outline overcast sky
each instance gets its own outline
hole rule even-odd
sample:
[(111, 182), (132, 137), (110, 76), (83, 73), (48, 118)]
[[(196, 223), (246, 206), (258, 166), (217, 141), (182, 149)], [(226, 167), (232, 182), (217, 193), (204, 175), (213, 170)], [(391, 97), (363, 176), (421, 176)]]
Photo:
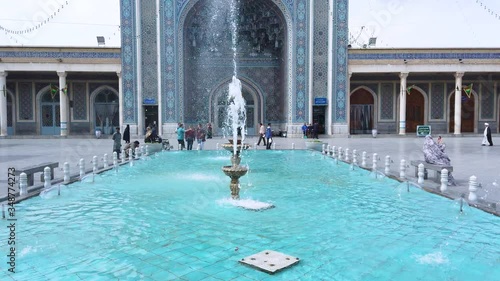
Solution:
[[(500, 0), (350, 0), (349, 22), (351, 46), (355, 48), (368, 44), (370, 37), (376, 37), (376, 47), (388, 48), (457, 47), (500, 47), (500, 37), (497, 32), (500, 28)], [(81, 46), (90, 47), (97, 46), (96, 36), (105, 36), (106, 47), (120, 47), (120, 21), (119, 0), (0, 0), (0, 46)], [(13, 31), (29, 30), (22, 34), (12, 34), (2, 29), (3, 28)]]

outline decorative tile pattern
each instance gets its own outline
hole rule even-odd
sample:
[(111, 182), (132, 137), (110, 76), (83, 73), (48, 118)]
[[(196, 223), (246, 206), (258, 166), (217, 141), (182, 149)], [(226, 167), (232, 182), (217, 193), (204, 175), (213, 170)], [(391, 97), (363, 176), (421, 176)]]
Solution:
[[(314, 3), (314, 26), (313, 30), (314, 42), (314, 47), (313, 55), (314, 53), (313, 66), (313, 93), (314, 97), (327, 97), (328, 89), (327, 85), (328, 73), (328, 16), (329, 6), (328, 1), (318, 1)], [(327, 101), (330, 103), (333, 101)]]
[[(174, 30), (162, 32), (162, 37), (171, 34), (176, 34), (177, 43), (175, 45), (177, 49), (171, 48), (176, 51), (172, 53), (172, 63), (179, 62), (176, 66), (179, 71), (175, 75), (175, 82), (178, 86), (178, 96), (174, 101), (178, 102), (179, 118), (190, 118), (187, 111), (192, 109), (192, 105), (185, 105), (183, 103), (194, 102), (192, 98), (194, 93), (192, 93), (189, 84), (185, 85), (186, 81), (184, 77), (185, 73), (189, 73), (192, 78), (192, 72), (188, 72), (188, 66), (185, 65), (185, 57), (184, 49), (185, 39), (183, 35), (183, 27), (185, 24), (186, 18), (191, 10), (199, 1), (177, 2), (177, 7), (180, 15), (176, 15), (177, 23)], [(287, 85), (280, 81), (282, 79), (276, 76), (275, 83), (279, 80), (282, 88), (287, 89), (285, 93), (280, 94), (279, 98), (270, 97), (266, 97), (264, 104), (266, 107), (266, 118), (275, 115), (276, 111), (282, 117), (282, 112), (286, 111), (291, 120), (293, 119), (292, 110), (294, 109), (293, 90), (294, 80), (293, 63), (288, 63), (284, 72), (288, 75), (287, 80)], [(288, 61), (290, 61), (294, 52), (292, 20), (287, 7), (282, 0), (272, 0), (282, 14), (285, 20), (287, 30), (286, 33), (290, 35), (287, 39)], [(266, 66), (254, 61), (249, 61), (238, 68), (246, 67), (255, 68)], [(269, 102), (275, 106), (272, 109), (274, 112), (267, 112)], [(304, 74), (301, 81), (303, 85), (302, 88), (306, 89), (305, 84), (307, 83)], [(306, 53), (304, 48), (302, 63), (304, 64), (306, 60)], [(307, 37), (304, 35), (305, 40), (300, 43), (304, 46), (306, 46)], [(266, 65), (274, 65), (277, 63), (266, 61)], [(262, 75), (263, 71), (256, 71), (255, 75)], [(306, 72), (306, 67), (302, 65), (301, 71)], [(254, 80), (259, 82), (259, 86), (263, 86), (261, 80)], [(306, 17), (300, 19), (306, 24)], [(284, 102), (288, 102), (287, 106), (282, 106)], [(218, 71), (226, 71), (223, 69), (219, 68)], [(281, 93), (279, 91), (273, 91), (277, 94)], [(293, 1), (287, 1), (287, 3), (293, 3)], [(166, 42), (163, 38), (161, 42)], [(165, 82), (165, 77), (161, 79)], [(302, 102), (302, 107), (306, 104)], [(253, 73), (250, 77), (254, 78)], [(161, 59), (163, 64), (164, 58)], [(177, 57), (173, 56), (177, 53)], [(267, 88), (265, 92), (269, 92)], [(304, 31), (307, 30), (304, 26)], [(298, 63), (300, 59), (295, 62)], [(202, 88), (206, 86), (204, 84)], [(283, 118), (279, 121), (284, 120)]]
[(135, 20), (136, 16), (135, 5), (135, 1), (129, 0), (120, 0), (121, 30), (121, 54), (122, 68), (121, 72), (122, 78), (122, 86), (123, 100), (121, 100), (123, 111), (123, 118), (125, 123), (137, 123), (137, 103), (136, 99), (137, 83), (137, 78), (136, 71), (137, 67), (136, 56), (136, 39)]
[(72, 83), (73, 105), (73, 120), (87, 120), (87, 98), (86, 83), (80, 82), (74, 82)]
[(141, 31), (140, 35), (141, 47), (141, 77), (142, 99), (153, 99), (158, 101), (157, 53), (156, 14), (156, 0), (143, 0), (140, 2), (141, 12)]
[(431, 92), (431, 106), (430, 110), (431, 114), (430, 118), (433, 119), (444, 119), (445, 105), (445, 99), (444, 84), (442, 83), (433, 83), (431, 87), (432, 91)]
[[(162, 108), (163, 112), (163, 122), (176, 122), (180, 121), (179, 107), (182, 102), (180, 99), (180, 95), (176, 96), (178, 87), (176, 57), (176, 36), (175, 7), (174, 0), (165, 0), (160, 7), (161, 11), (160, 15), (161, 29), (160, 33), (161, 43), (161, 63), (162, 69), (161, 74), (162, 92), (164, 95), (162, 98), (163, 104)], [(177, 0), (177, 4), (187, 2), (187, 0)]]
[(34, 120), (33, 115), (34, 117), (33, 110), (33, 102), (34, 98), (33, 93), (33, 84), (30, 82), (18, 82), (18, 115), (19, 120), (24, 120), (22, 121), (30, 120)]
[(393, 120), (394, 118), (394, 87), (392, 83), (384, 83), (381, 85), (380, 104), (381, 110), (380, 119), (383, 120)]
[(334, 120), (335, 123), (347, 123), (347, 117), (346, 100), (348, 85), (347, 86), (348, 64), (347, 52), (348, 38), (348, 0), (330, 0), (335, 2), (334, 33), (334, 49), (333, 68), (334, 66), (333, 92), (335, 97)]
[[(493, 119), (494, 117), (494, 109), (495, 105), (494, 92), (494, 86), (492, 82), (489, 83), (485, 81), (485, 82), (480, 84), (480, 107), (481, 119)], [(473, 90), (477, 90), (477, 88)]]
[[(375, 54), (371, 53), (369, 54), (349, 54), (349, 60), (398, 60), (409, 59), (407, 60), (416, 59), (451, 59), (455, 60), (462, 59), (476, 59), (474, 60), (482, 59), (487, 60), (496, 59), (500, 59), (500, 53), (383, 53)], [(343, 1), (345, 0), (338, 0)]]
[(12, 51), (8, 50), (4, 51), (0, 51), (0, 57), (9, 58), (62, 58), (91, 59), (120, 59), (120, 53), (116, 52), (62, 52), (24, 51), (17, 49)]
[(306, 122), (306, 114), (308, 111), (308, 78), (308, 66), (306, 62), (308, 58), (308, 40), (307, 36), (308, 32), (308, 19), (309, 17), (307, 1), (303, 0), (298, 0), (296, 3), (295, 32), (295, 50), (296, 54), (295, 69), (295, 92), (296, 96), (295, 107), (295, 115), (293, 121), (301, 123)]

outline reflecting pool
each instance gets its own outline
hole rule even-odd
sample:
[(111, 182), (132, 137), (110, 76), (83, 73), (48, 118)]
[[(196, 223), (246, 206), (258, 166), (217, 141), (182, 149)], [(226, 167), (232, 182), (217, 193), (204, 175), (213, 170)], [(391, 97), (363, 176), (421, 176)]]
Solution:
[[(245, 151), (241, 163), (250, 167), (248, 174), (240, 179), (240, 199), (272, 203), (275, 208), (257, 212), (235, 207), (230, 202), (229, 178), (221, 171), (221, 167), (230, 163), (227, 151), (205, 151), (172, 151), (158, 154), (145, 161), (136, 161), (134, 166), (121, 166), (117, 172), (110, 171), (97, 175), (94, 182), (80, 182), (61, 188), (61, 195), (57, 197), (57, 190), (17, 204), (16, 227), (16, 273), (8, 275), (6, 262), (2, 262), (0, 280), (6, 280), (7, 275), (16, 280), (279, 280), (500, 280), (500, 218), (473, 208), (466, 208), (462, 214), (457, 203), (410, 186), (409, 193), (406, 186), (387, 178), (373, 179), (368, 171), (339, 163), (316, 152), (301, 150), (280, 151), (276, 150)], [(298, 264), (272, 276), (238, 263), (240, 259), (267, 249), (301, 258)], [(4, 230), (0, 248), (7, 252), (7, 235)], [(5, 231), (8, 221), (2, 220), (1, 226)]]

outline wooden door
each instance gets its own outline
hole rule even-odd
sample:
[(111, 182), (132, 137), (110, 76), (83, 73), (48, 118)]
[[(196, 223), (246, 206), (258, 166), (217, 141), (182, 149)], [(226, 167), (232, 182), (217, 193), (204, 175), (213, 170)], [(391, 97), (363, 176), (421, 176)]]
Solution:
[(425, 101), (423, 95), (417, 89), (412, 89), (409, 94), (406, 98), (406, 133), (416, 132), (417, 125), (425, 125), (424, 123)]

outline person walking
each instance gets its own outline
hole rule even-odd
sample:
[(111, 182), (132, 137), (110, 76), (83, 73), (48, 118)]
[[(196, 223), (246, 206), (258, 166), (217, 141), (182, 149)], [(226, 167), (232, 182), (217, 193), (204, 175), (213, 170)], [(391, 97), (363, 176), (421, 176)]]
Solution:
[(179, 150), (183, 150), (185, 148), (185, 144), (184, 139), (185, 130), (182, 123), (179, 123), (178, 127), (176, 131), (177, 134), (178, 144), (181, 145), (181, 149)]
[(130, 143), (130, 128), (128, 124), (127, 124), (123, 134), (123, 139), (127, 145), (128, 144)]
[(307, 128), (308, 128), (305, 122), (302, 127), (303, 134), (303, 138), (307, 138)]
[(198, 149), (201, 150), (203, 150), (204, 144), (206, 140), (206, 132), (204, 128), (203, 128), (201, 123), (199, 123), (196, 132), (196, 137), (198, 145)]
[(121, 144), (122, 136), (120, 132), (120, 128), (118, 127), (116, 127), (116, 129), (113, 135), (112, 134), (113, 146), (113, 152), (117, 152), (117, 158), (120, 159), (121, 148)]
[(207, 126), (207, 139), (212, 139), (213, 133), (213, 129), (211, 123), (208, 123)]
[(268, 125), (265, 132), (265, 135), (267, 139), (267, 142), (266, 149), (271, 149), (272, 138), (272, 134), (271, 123), (268, 123)]
[(187, 150), (192, 150), (193, 144), (195, 137), (195, 131), (192, 126), (188, 126), (190, 127), (185, 131), (185, 136), (187, 143)]
[(491, 130), (488, 123), (484, 123), (485, 127), (483, 140), (482, 142), (482, 146), (484, 146), (489, 143), (489, 146), (493, 146), (493, 144), (491, 134)]
[(263, 142), (263, 145), (266, 146), (265, 134), (266, 130), (263, 124), (264, 123), (260, 123), (259, 134), (260, 135), (259, 140), (257, 144), (257, 146), (259, 146), (262, 139)]

